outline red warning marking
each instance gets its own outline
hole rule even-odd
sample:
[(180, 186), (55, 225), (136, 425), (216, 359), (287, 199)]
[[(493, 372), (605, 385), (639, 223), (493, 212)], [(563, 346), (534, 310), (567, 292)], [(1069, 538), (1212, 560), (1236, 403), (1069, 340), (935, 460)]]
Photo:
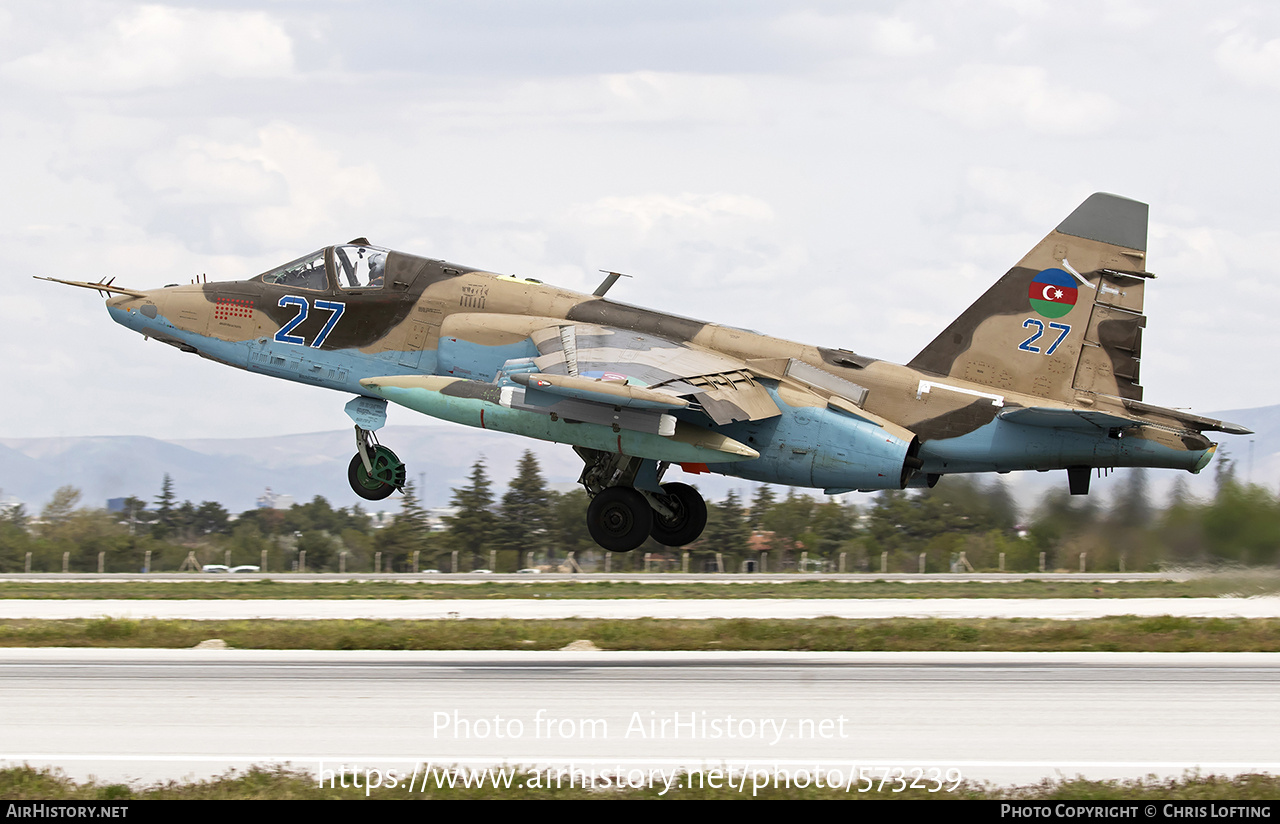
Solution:
[(696, 474), (700, 474), (709, 473), (710, 471), (706, 463), (688, 463), (682, 462), (678, 464), (685, 473)]
[(235, 318), (251, 318), (253, 313), (253, 299), (246, 299), (218, 298), (215, 303), (215, 319), (221, 320)]

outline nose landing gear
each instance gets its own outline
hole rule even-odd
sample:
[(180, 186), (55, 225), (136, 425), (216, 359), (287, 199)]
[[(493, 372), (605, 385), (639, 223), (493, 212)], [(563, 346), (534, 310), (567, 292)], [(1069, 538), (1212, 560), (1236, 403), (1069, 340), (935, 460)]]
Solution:
[(381, 500), (386, 498), (394, 491), (402, 491), (407, 477), (405, 465), (392, 450), (378, 443), (373, 432), (356, 426), (357, 453), (349, 464), (348, 478), (352, 489), (357, 495), (368, 500)]

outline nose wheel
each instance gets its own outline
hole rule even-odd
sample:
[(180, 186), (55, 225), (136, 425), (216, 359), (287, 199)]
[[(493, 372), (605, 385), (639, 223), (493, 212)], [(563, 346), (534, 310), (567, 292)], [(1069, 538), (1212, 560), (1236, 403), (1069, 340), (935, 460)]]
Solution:
[(349, 464), (348, 478), (351, 487), (356, 494), (367, 500), (382, 500), (404, 487), (407, 477), (406, 467), (390, 449), (376, 442), (372, 432), (356, 426), (358, 451)]

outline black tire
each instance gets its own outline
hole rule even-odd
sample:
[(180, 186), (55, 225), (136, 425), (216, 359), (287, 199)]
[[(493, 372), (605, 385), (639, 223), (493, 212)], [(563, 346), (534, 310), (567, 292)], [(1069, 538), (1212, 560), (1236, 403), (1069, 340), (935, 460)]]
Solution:
[[(395, 491), (397, 487), (369, 475), (359, 454), (356, 454), (349, 465), (348, 479), (352, 490), (362, 498), (375, 501), (387, 498)], [(393, 452), (379, 445), (372, 450), (370, 457), (376, 471), (384, 462), (399, 463)], [(403, 465), (400, 465), (397, 476), (403, 475)]]
[(640, 546), (648, 537), (653, 519), (653, 512), (643, 495), (631, 487), (609, 487), (595, 496), (588, 507), (587, 520), (588, 529), (594, 541), (604, 549), (615, 552), (628, 552)]
[(668, 498), (666, 502), (674, 513), (674, 518), (668, 519), (654, 512), (650, 534), (660, 544), (670, 547), (681, 547), (696, 541), (706, 527), (708, 515), (706, 503), (699, 493), (691, 486), (680, 483), (669, 483), (661, 486)]

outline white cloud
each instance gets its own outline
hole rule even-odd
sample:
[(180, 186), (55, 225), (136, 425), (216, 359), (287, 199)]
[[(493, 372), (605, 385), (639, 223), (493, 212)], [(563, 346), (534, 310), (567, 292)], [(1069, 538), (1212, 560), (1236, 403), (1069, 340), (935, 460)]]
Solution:
[(954, 118), (973, 129), (993, 129), (1016, 126), (1043, 133), (1072, 135), (1097, 133), (1107, 128), (1120, 111), (1117, 103), (1105, 94), (1080, 90), (1050, 83), (1047, 70), (1039, 66), (965, 65), (955, 71), (951, 81), (921, 93), (927, 106)]
[[(766, 326), (774, 333), (786, 327), (775, 314), (798, 311), (799, 293), (779, 291), (779, 283), (810, 266), (808, 248), (779, 225), (769, 203), (748, 195), (724, 193), (653, 194), (605, 197), (570, 209), (554, 226), (550, 248), (564, 255), (570, 248), (585, 270), (608, 268), (634, 275), (636, 279), (615, 286), (615, 298), (694, 317), (701, 317), (731, 325)], [(587, 286), (592, 288), (600, 277), (592, 271)]]
[(871, 21), (870, 29), (872, 46), (875, 51), (886, 56), (901, 57), (913, 57), (933, 51), (937, 44), (931, 35), (920, 33), (912, 22), (898, 18), (879, 18)]
[(431, 124), (449, 123), (452, 129), (483, 130), (541, 127), (561, 128), (570, 124), (593, 126), (611, 124), (673, 124), (680, 127), (709, 123), (739, 123), (755, 117), (758, 93), (747, 80), (738, 77), (676, 72), (638, 71), (633, 72), (530, 79), (491, 85), (435, 88), (420, 102), (410, 104), (405, 111), (409, 119)]
[(265, 12), (209, 11), (144, 5), (117, 18), (101, 30), (51, 44), (41, 50), (0, 65), (0, 76), (44, 88), (73, 93), (124, 92), (160, 87), (179, 87), (201, 77), (246, 78), (276, 78), (288, 75), (293, 69), (293, 47), (287, 32)]
[(678, 121), (735, 120), (747, 115), (751, 109), (751, 97), (746, 84), (740, 79), (724, 76), (644, 71), (605, 75), (599, 79), (608, 96), (605, 102), (609, 119), (622, 119), (632, 121)]
[(888, 57), (914, 57), (931, 52), (937, 47), (933, 35), (922, 32), (913, 21), (900, 17), (887, 17), (862, 13), (830, 14), (813, 11), (802, 11), (783, 16), (776, 23), (776, 30), (784, 36), (801, 42), (812, 48), (821, 49), (842, 57), (849, 57), (851, 51), (865, 51)]
[[(172, 217), (184, 222), (186, 236), (220, 247), (248, 242), (273, 248), (309, 243), (354, 221), (384, 187), (373, 164), (349, 165), (317, 139), (288, 124), (276, 123), (258, 130), (251, 142), (233, 143), (198, 137), (180, 138), (170, 150), (146, 156), (137, 163), (138, 175), (154, 199), (161, 224)], [(191, 223), (204, 224), (204, 232), (194, 230)]]
[(748, 196), (727, 194), (685, 194), (675, 196), (660, 194), (624, 197), (606, 197), (587, 205), (576, 207), (571, 211), (572, 218), (593, 227), (611, 227), (624, 231), (643, 241), (659, 226), (699, 235), (715, 225), (724, 227), (772, 220), (773, 212), (766, 202)]
[(221, 143), (208, 138), (188, 136), (179, 139), (169, 150), (142, 156), (137, 167), (140, 179), (153, 193), (171, 204), (194, 205), (237, 205), (246, 206), (287, 202), (288, 186), (275, 159), (268, 153), (265, 140), (256, 146)]
[[(1042, 168), (1008, 168), (992, 166), (972, 166), (964, 174), (966, 201), (983, 206), (981, 211), (991, 216), (989, 224), (1003, 229), (1044, 228), (1038, 237), (1045, 234), (1062, 220), (1091, 193), (1055, 176), (1056, 170), (1050, 164)], [(969, 209), (964, 217), (969, 218), (977, 210)]]
[(1280, 38), (1260, 42), (1258, 38), (1248, 33), (1233, 31), (1224, 37), (1214, 53), (1215, 59), (1226, 73), (1247, 84), (1280, 87)]

